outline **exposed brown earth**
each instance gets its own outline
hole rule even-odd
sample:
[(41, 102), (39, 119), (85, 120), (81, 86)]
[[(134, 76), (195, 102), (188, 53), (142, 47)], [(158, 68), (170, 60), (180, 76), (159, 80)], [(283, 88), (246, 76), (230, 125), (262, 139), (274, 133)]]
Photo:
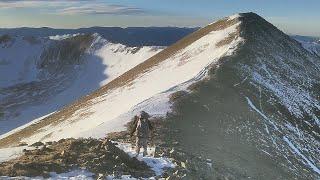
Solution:
[(217, 43), (216, 46), (219, 47), (223, 46), (232, 42), (239, 34), (239, 28), (237, 28), (237, 32), (236, 32), (229, 34), (229, 36), (222, 40)]
[[(47, 47), (46, 47), (40, 56), (41, 61), (37, 64), (39, 68), (44, 68), (49, 70), (49, 72), (54, 72), (62, 68), (67, 65), (75, 64), (79, 64), (80, 62), (80, 58), (90, 46), (92, 43), (94, 37), (93, 36), (89, 34), (84, 34), (86, 35), (79, 35), (59, 41), (57, 41), (51, 44)], [(59, 60), (58, 62), (56, 61)]]

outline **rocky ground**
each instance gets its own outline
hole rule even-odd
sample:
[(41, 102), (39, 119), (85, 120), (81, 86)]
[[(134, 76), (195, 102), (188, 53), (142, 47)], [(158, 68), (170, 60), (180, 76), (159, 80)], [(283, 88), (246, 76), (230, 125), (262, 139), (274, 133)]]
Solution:
[[(143, 161), (131, 157), (120, 148), (122, 143), (134, 145), (135, 141), (135, 137), (130, 137), (131, 122), (127, 124), (128, 130), (119, 132), (110, 133), (107, 135), (108, 139), (63, 139), (57, 142), (49, 142), (44, 144), (40, 142), (33, 144), (34, 150), (25, 150), (21, 157), (0, 164), (0, 176), (26, 176), (30, 177), (39, 176), (48, 177), (50, 172), (65, 173), (77, 168), (85, 169), (93, 173), (98, 177), (109, 176), (121, 177), (121, 175), (130, 175), (137, 178), (147, 177), (163, 178), (167, 180), (178, 179), (214, 179), (219, 180), (248, 179), (248, 177), (233, 171), (230, 168), (217, 164), (216, 160), (212, 161), (212, 156), (207, 156), (206, 153), (196, 153), (191, 150), (181, 138), (183, 131), (173, 120), (175, 115), (168, 114), (167, 119), (153, 119), (152, 122), (154, 129), (149, 140), (149, 147), (155, 147), (154, 157), (157, 158), (161, 157), (170, 158), (175, 167), (163, 169), (162, 175), (156, 175), (154, 171)], [(195, 137), (198, 130), (193, 128)], [(204, 149), (204, 145), (196, 149)], [(19, 144), (22, 146), (27, 146), (27, 144)], [(180, 123), (188, 123), (185, 121)]]
[(24, 154), (18, 158), (0, 164), (0, 176), (24, 176), (31, 177), (38, 176), (49, 177), (49, 172), (55, 172), (60, 173), (67, 172), (73, 169), (78, 168), (85, 169), (97, 175), (109, 175), (120, 176), (124, 174), (126, 175), (130, 174), (134, 177), (149, 177), (154, 176), (154, 172), (143, 162), (129, 156), (128, 154), (116, 147), (116, 143), (112, 143), (109, 139), (104, 140), (90, 139), (71, 139), (63, 139), (57, 142), (50, 142), (45, 144), (38, 142), (32, 145), (36, 147), (34, 150), (24, 150)]
[[(125, 152), (118, 147), (118, 143), (129, 143), (134, 145), (135, 138), (130, 136), (128, 131), (117, 132), (108, 134), (108, 139), (76, 139), (72, 138), (59, 140), (58, 142), (49, 142), (45, 143), (39, 142), (29, 145), (35, 149), (31, 150), (24, 150), (23, 155), (17, 158), (0, 164), (0, 176), (7, 176), (14, 177), (21, 176), (34, 177), (36, 176), (49, 177), (51, 172), (61, 173), (68, 172), (74, 169), (85, 169), (95, 174), (96, 178), (106, 177), (110, 175), (116, 177), (121, 177), (121, 175), (130, 175), (137, 178), (145, 178), (152, 177), (170, 179), (192, 179), (195, 177), (203, 179), (211, 179), (208, 175), (211, 170), (211, 161), (197, 157), (191, 155), (179, 148), (179, 143), (173, 139), (164, 139), (168, 130), (164, 120), (153, 120), (154, 130), (150, 140), (150, 146), (156, 146), (154, 157), (169, 157), (175, 165), (175, 168), (167, 168), (163, 169), (163, 174), (156, 176), (155, 172), (143, 161), (131, 157)], [(27, 144), (23, 143), (19, 146), (28, 146)], [(128, 123), (128, 130), (131, 126), (131, 123)]]
[[(175, 136), (179, 130), (175, 130), (171, 129), (170, 124), (167, 119), (153, 119), (152, 122), (154, 129), (152, 134), (149, 140), (150, 144), (148, 145), (156, 147), (154, 155), (156, 157), (167, 157), (171, 158), (173, 163), (175, 164), (175, 168), (166, 169), (163, 174), (162, 177), (167, 180), (180, 179), (201, 179), (205, 180), (218, 179), (228, 179), (228, 177), (222, 175), (217, 176), (213, 176), (212, 161), (204, 157), (198, 156), (191, 154), (182, 148), (180, 142), (178, 142)], [(120, 132), (107, 134), (109, 138), (116, 141), (130, 143), (134, 144), (134, 138), (130, 138), (129, 131), (124, 131)], [(127, 124), (129, 130), (131, 127), (131, 123)]]

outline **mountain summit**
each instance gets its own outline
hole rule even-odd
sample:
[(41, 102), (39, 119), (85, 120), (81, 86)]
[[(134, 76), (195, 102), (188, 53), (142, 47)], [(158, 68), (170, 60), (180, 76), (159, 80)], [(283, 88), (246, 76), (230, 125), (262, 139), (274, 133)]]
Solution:
[(221, 174), (240, 179), (317, 179), (320, 174), (319, 166), (320, 128), (320, 90), (320, 57), (301, 47), (303, 46), (255, 13), (242, 13), (224, 18), (198, 30), (113, 79), (99, 89), (52, 114), (29, 125), (2, 136), (0, 143), (1, 148), (15, 145), (20, 142), (33, 143), (37, 141), (56, 141), (63, 138), (93, 137), (100, 138), (110, 132), (125, 130), (124, 125), (138, 112), (142, 110), (149, 112), (154, 118), (165, 119), (164, 139), (177, 142), (180, 149), (196, 157), (205, 157), (213, 161), (214, 172), (205, 172), (205, 177), (218, 178)]

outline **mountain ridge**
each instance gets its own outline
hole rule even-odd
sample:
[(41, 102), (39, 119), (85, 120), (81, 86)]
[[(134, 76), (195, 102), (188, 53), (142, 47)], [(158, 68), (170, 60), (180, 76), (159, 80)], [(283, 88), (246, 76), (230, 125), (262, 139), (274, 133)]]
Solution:
[(143, 46), (168, 46), (172, 44), (183, 37), (193, 32), (199, 28), (189, 28), (167, 27), (130, 27), (126, 28), (116, 27), (89, 27), (91, 28), (67, 29), (38, 28), (20, 28), (0, 29), (0, 36), (6, 34), (14, 36), (24, 36), (45, 37), (58, 35), (73, 34), (92, 34), (97, 33), (101, 35), (105, 39), (113, 43), (119, 43), (130, 47)]
[[(105, 94), (112, 89), (116, 87), (125, 85), (129, 81), (137, 77), (137, 72), (139, 72), (138, 74), (144, 73), (149, 68), (154, 66), (158, 59), (161, 59), (160, 62), (167, 59), (172, 53), (166, 54), (171, 48), (175, 53), (180, 49), (182, 49), (192, 42), (202, 37), (206, 34), (208, 29), (217, 30), (223, 28), (223, 22), (228, 22), (228, 17), (222, 20), (212, 24), (207, 27), (202, 29), (195, 32), (196, 36), (190, 36), (183, 39), (179, 41), (169, 49), (165, 50), (154, 56), (142, 63), (131, 69), (107, 84), (107, 85), (99, 89), (91, 94), (80, 99), (70, 105), (66, 106), (54, 115), (59, 116), (67, 117), (72, 115), (79, 107), (86, 106), (91, 99), (100, 95)], [(26, 128), (32, 128), (38, 129), (47, 125), (51, 123), (56, 123), (57, 118), (49, 119), (54, 116), (49, 116), (43, 120), (39, 128), (39, 123), (34, 124)], [(230, 25), (234, 25), (237, 21), (235, 19), (230, 20), (231, 24), (226, 24), (226, 29)], [(21, 137), (28, 137), (24, 133)], [(65, 114), (65, 112), (70, 112), (70, 114)], [(35, 132), (33, 130), (28, 132)], [(3, 138), (2, 141), (7, 138)], [(175, 48), (178, 47), (178, 50)], [(181, 45), (182, 43), (182, 47), (180, 47)], [(164, 53), (164, 57), (162, 57), (163, 55)]]

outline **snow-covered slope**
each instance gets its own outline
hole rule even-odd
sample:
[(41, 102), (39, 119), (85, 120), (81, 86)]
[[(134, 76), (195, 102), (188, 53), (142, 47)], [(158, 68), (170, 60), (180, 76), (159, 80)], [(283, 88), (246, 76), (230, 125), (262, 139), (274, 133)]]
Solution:
[(1, 123), (0, 130), (0, 134), (22, 125), (32, 120), (53, 112), (83, 96), (97, 89), (138, 64), (160, 51), (163, 47), (127, 47), (123, 45), (110, 43), (105, 40), (96, 34), (92, 35), (79, 35), (63, 36), (54, 40), (51, 38), (43, 38), (12, 36), (8, 36), (6, 42), (1, 42), (0, 55), (0, 119)]
[(304, 42), (300, 41), (303, 46), (304, 47), (311, 52), (317, 54), (319, 57), (320, 55), (320, 41), (308, 42)]
[[(123, 129), (124, 125), (131, 118), (122, 118), (128, 113), (133, 112), (136, 106), (145, 101), (149, 100), (156, 95), (161, 96), (161, 94), (186, 82), (200, 80), (205, 73), (207, 67), (217, 62), (220, 57), (232, 54), (233, 51), (242, 40), (237, 34), (240, 22), (235, 17), (227, 18), (212, 24), (198, 31), (194, 34), (185, 38), (169, 48), (163, 51), (111, 81), (105, 81), (106, 85), (92, 94), (80, 100), (52, 115), (40, 121), (36, 126), (41, 125), (36, 129), (32, 130), (29, 135), (25, 136), (22, 141), (56, 140), (61, 138), (90, 136), (101, 137), (107, 132)], [(168, 110), (169, 92), (159, 99), (164, 109)], [(129, 68), (122, 65), (120, 70), (126, 70)], [(96, 54), (111, 50), (107, 49), (103, 49)], [(112, 72), (109, 74), (117, 76), (119, 72)], [(150, 49), (141, 49), (142, 53)], [(118, 47), (116, 53), (122, 49)], [(132, 62), (138, 63), (137, 60)], [(164, 115), (167, 111), (163, 111)], [(87, 80), (84, 82), (91, 82)], [(29, 128), (34, 126), (28, 126)]]
[(314, 53), (319, 56), (320, 56), (320, 39), (315, 38), (311, 38), (298, 36), (293, 36), (294, 40), (295, 39), (302, 44), (303, 47), (312, 53)]

